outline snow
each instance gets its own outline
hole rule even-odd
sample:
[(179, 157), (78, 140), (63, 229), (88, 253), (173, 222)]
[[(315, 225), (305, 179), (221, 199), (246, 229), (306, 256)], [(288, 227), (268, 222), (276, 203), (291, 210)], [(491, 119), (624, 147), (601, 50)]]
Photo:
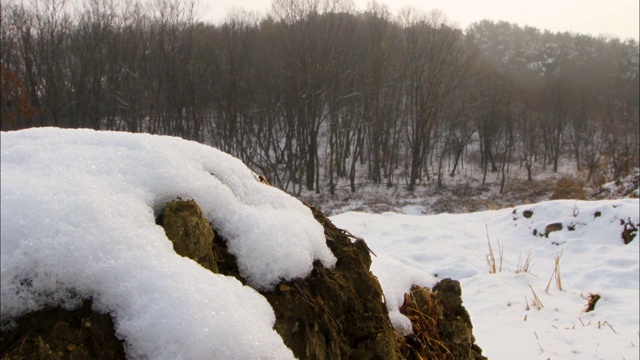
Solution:
[[(366, 240), (369, 246), (379, 257), (373, 257), (372, 272), (380, 278), (386, 299), (400, 299), (405, 282), (400, 276), (403, 286), (394, 286), (383, 280), (389, 275), (388, 257), (423, 272), (425, 277), (452, 278), (461, 281), (464, 304), (471, 316), (477, 343), (489, 359), (545, 359), (549, 358), (576, 359), (639, 359), (640, 285), (639, 246), (638, 235), (629, 245), (624, 245), (621, 235), (624, 226), (621, 222), (639, 223), (639, 199), (601, 201), (559, 200), (504, 209), (466, 214), (411, 215), (394, 213), (372, 214), (350, 212), (330, 217), (333, 223)], [(503, 249), (502, 272), (488, 273), (489, 241), (499, 267), (499, 247)], [(598, 293), (601, 297), (593, 312), (584, 312), (589, 293)], [(555, 260), (559, 256), (562, 291), (558, 288), (554, 277)], [(563, 223), (563, 229), (544, 236), (546, 226), (555, 223)], [(532, 265), (529, 272), (518, 271), (530, 252)], [(544, 307), (539, 310), (532, 306), (535, 291)], [(534, 213), (529, 219), (523, 215), (526, 209)], [(396, 307), (397, 303), (388, 302), (387, 307)], [(403, 321), (396, 319), (394, 326), (398, 327)], [(414, 269), (409, 277), (416, 278)]]
[[(172, 137), (125, 133), (43, 128), (1, 134), (1, 311), (3, 328), (22, 314), (51, 305), (76, 306), (90, 297), (96, 310), (113, 314), (118, 337), (125, 341), (128, 358), (171, 359), (294, 358), (274, 329), (275, 316), (267, 300), (254, 289), (270, 289), (280, 280), (307, 276), (316, 258), (330, 268), (336, 261), (325, 243), (323, 229), (304, 205), (277, 189), (259, 183), (252, 172), (238, 160), (213, 148)], [(639, 224), (639, 199), (590, 201), (561, 200), (466, 214), (421, 215), (430, 210), (423, 204), (407, 204), (401, 213), (370, 214), (350, 212), (330, 217), (335, 225), (365, 239), (375, 254), (371, 270), (381, 283), (393, 325), (401, 334), (409, 331), (410, 323), (398, 310), (410, 285), (431, 286), (446, 276), (461, 281), (464, 304), (471, 316), (477, 343), (489, 359), (634, 359), (639, 357), (639, 236), (625, 246), (620, 235), (626, 223)], [(178, 256), (154, 218), (166, 202), (175, 198), (194, 199), (217, 231), (226, 238), (249, 287), (235, 279), (211, 273), (191, 260)], [(488, 272), (489, 243), (498, 261), (502, 247), (502, 270), (493, 274)], [(583, 313), (590, 292), (602, 295), (593, 312)], [(558, 256), (562, 289), (551, 279)], [(530, 251), (533, 266), (529, 272), (518, 271)], [(548, 224), (562, 223), (563, 229), (545, 235)], [(535, 293), (545, 307), (537, 310), (531, 303)]]
[(401, 314), (399, 310), (404, 301), (404, 294), (408, 292), (412, 285), (417, 285), (432, 288), (437, 282), (433, 277), (416, 268), (407, 265), (391, 257), (381, 254), (376, 256), (371, 266), (371, 272), (376, 275), (385, 295), (385, 302), (389, 311), (389, 317), (396, 331), (404, 335), (410, 334), (412, 328), (411, 323), (407, 317)]
[(224, 358), (293, 357), (273, 328), (275, 317), (266, 299), (250, 287), (241, 285), (237, 280), (210, 273), (192, 261), (177, 255), (161, 227), (155, 224), (155, 216), (167, 201), (180, 197), (194, 199), (217, 231), (227, 239), (230, 252), (236, 256), (241, 274), (254, 289), (270, 289), (281, 279), (294, 279), (308, 275), (316, 258), (330, 268), (336, 261), (325, 242), (323, 227), (315, 221), (309, 209), (293, 197), (257, 181), (251, 171), (237, 159), (207, 146), (177, 138), (137, 134), (41, 128), (1, 134), (1, 175), (1, 308), (3, 326), (24, 313), (52, 305), (77, 306), (82, 299), (93, 297), (97, 310), (115, 314), (117, 336), (125, 339), (131, 357), (176, 358), (177, 348), (182, 359), (201, 359), (206, 354), (218, 354)]

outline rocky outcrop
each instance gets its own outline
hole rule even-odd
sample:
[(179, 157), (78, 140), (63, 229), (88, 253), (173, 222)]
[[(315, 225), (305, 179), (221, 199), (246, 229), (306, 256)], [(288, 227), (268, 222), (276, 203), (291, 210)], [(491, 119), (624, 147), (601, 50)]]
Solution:
[[(327, 244), (337, 259), (335, 267), (328, 270), (317, 260), (310, 275), (306, 278), (282, 282), (272, 291), (262, 293), (272, 306), (276, 317), (275, 329), (298, 359), (312, 359), (483, 359), (480, 349), (475, 345), (469, 315), (462, 306), (461, 291), (458, 281), (443, 280), (432, 291), (415, 287), (407, 295), (403, 311), (414, 324), (414, 334), (403, 338), (396, 333), (390, 322), (382, 290), (376, 278), (370, 271), (371, 253), (365, 242), (334, 226), (323, 213), (311, 207), (315, 219), (323, 225)], [(93, 313), (89, 301), (81, 309), (70, 311), (59, 309), (48, 309), (23, 317), (15, 330), (1, 334), (2, 359), (34, 358), (53, 359), (124, 359), (123, 343), (115, 337), (110, 315)], [(163, 226), (177, 253), (192, 259), (213, 272), (235, 277), (245, 283), (238, 270), (235, 257), (228, 252), (225, 239), (214, 231), (195, 201), (178, 199), (167, 203), (155, 222)]]
[(472, 326), (469, 314), (462, 305), (461, 288), (458, 281), (449, 279), (443, 279), (432, 289), (413, 286), (408, 294), (405, 294), (405, 300), (400, 310), (412, 323), (413, 333), (404, 339), (408, 346), (403, 348), (404, 359), (461, 359), (476, 360), (487, 359), (482, 355), (482, 351), (475, 343), (475, 338), (472, 332)]
[[(397, 338), (389, 319), (386, 307), (381, 300), (383, 296), (378, 280), (370, 273), (371, 257), (364, 241), (350, 238), (345, 232), (338, 229), (320, 212), (314, 210), (314, 215), (324, 226), (328, 245), (338, 260), (334, 269), (326, 269), (318, 262), (314, 263), (314, 269), (308, 278), (280, 283), (274, 291), (262, 292), (271, 305), (276, 316), (275, 329), (298, 358), (305, 359), (395, 359), (399, 358)], [(235, 277), (245, 283), (235, 264), (235, 258), (227, 250), (226, 241), (214, 232), (194, 200), (178, 200), (168, 202), (162, 213), (157, 219), (157, 223), (163, 226), (177, 253), (192, 258), (205, 267), (217, 273)]]
[(337, 258), (337, 263), (333, 269), (326, 269), (316, 261), (311, 275), (304, 279), (281, 283), (274, 292), (263, 293), (273, 308), (276, 315), (276, 329), (299, 359), (396, 359), (401, 358), (396, 334), (389, 319), (386, 307), (382, 301), (383, 295), (382, 290), (377, 280), (369, 270), (371, 263), (370, 253), (364, 241), (350, 237), (347, 233), (337, 228), (319, 211), (312, 209), (315, 217), (324, 226), (327, 244)]
[(475, 343), (475, 338), (472, 332), (473, 328), (469, 314), (463, 306), (461, 296), (462, 292), (459, 281), (448, 279), (444, 279), (434, 286), (433, 292), (438, 300), (438, 305), (442, 307), (442, 316), (441, 320), (438, 324), (438, 329), (440, 336), (447, 344), (454, 359), (487, 359), (480, 354), (482, 354), (482, 350)]
[[(276, 316), (275, 329), (299, 359), (392, 359), (415, 358), (446, 359), (483, 359), (481, 349), (475, 344), (470, 317), (462, 305), (460, 285), (457, 281), (446, 279), (437, 284), (432, 293), (425, 289), (414, 288), (406, 297), (414, 302), (405, 303), (404, 309), (414, 324), (414, 334), (404, 339), (395, 332), (391, 325), (386, 307), (382, 301), (383, 294), (377, 279), (370, 273), (371, 253), (365, 242), (334, 226), (322, 212), (310, 207), (315, 217), (324, 227), (327, 244), (338, 260), (334, 269), (326, 269), (318, 262), (314, 263), (314, 269), (308, 278), (280, 283), (274, 291), (262, 292), (271, 305)], [(216, 266), (222, 274), (233, 276), (244, 282), (238, 271), (233, 255), (229, 254), (223, 238), (215, 234), (213, 244), (214, 258), (218, 259)], [(167, 205), (167, 209), (180, 208), (189, 214), (200, 214), (199, 209), (185, 210), (198, 205), (191, 201), (177, 207), (173, 201)], [(172, 211), (164, 210), (164, 229), (169, 223), (168, 217), (183, 216)], [(425, 320), (437, 326), (430, 328), (418, 325), (417, 319)], [(183, 226), (196, 226), (194, 221), (182, 221)], [(180, 241), (194, 242), (193, 239), (173, 240), (176, 247)], [(173, 233), (195, 233), (187, 229)], [(409, 315), (411, 307), (414, 315), (420, 313), (419, 317)], [(197, 221), (203, 224), (207, 221), (202, 217)], [(171, 238), (169, 230), (166, 234)]]

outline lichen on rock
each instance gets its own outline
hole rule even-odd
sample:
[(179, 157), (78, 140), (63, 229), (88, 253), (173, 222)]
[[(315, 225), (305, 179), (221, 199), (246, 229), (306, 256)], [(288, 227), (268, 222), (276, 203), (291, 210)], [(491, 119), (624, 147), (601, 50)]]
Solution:
[(215, 253), (213, 251), (214, 232), (201, 210), (194, 200), (182, 200), (178, 198), (177, 200), (169, 201), (165, 206), (162, 214), (157, 217), (156, 222), (163, 227), (168, 239), (172, 241), (174, 249), (177, 254), (190, 258), (196, 261), (205, 268), (217, 273), (218, 271)]

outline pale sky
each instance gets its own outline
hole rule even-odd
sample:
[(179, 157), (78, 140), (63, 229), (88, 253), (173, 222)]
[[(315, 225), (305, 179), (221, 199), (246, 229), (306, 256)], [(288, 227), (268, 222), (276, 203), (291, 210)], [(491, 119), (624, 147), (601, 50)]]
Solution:
[[(427, 11), (434, 9), (442, 10), (450, 22), (461, 28), (466, 28), (469, 24), (484, 19), (503, 20), (521, 25), (530, 25), (542, 30), (547, 29), (553, 31), (570, 31), (574, 33), (583, 33), (595, 36), (601, 35), (618, 37), (623, 39), (632, 38), (639, 40), (639, 0), (470, 0), (378, 0), (378, 2), (388, 4), (390, 8), (394, 12), (403, 7), (410, 6)], [(201, 20), (220, 21), (224, 19), (229, 10), (235, 7), (265, 14), (270, 8), (271, 0), (198, 0), (204, 11)], [(369, 0), (354, 0), (357, 9), (365, 9)]]

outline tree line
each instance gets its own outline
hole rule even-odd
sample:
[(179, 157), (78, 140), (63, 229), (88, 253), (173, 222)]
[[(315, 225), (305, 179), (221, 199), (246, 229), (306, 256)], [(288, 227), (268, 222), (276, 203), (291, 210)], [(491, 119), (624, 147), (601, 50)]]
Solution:
[(63, 0), (3, 1), (1, 35), (2, 131), (38, 126), (77, 127), (173, 135), (213, 145), (238, 157), (277, 186), (297, 194), (304, 190), (334, 193), (338, 182), (345, 182), (356, 192), (358, 179), (391, 187), (403, 184), (411, 190), (430, 180), (442, 185), (444, 176), (455, 176), (464, 166), (479, 166), (485, 177), (496, 172), (504, 184), (510, 166), (523, 166), (531, 180), (536, 165), (557, 171), (560, 159), (570, 159), (591, 178), (602, 167), (610, 177), (620, 176), (638, 166), (639, 141), (638, 136), (638, 44), (634, 41), (567, 33), (553, 33), (503, 22), (482, 21), (462, 30), (450, 25), (440, 12), (423, 13), (407, 8), (395, 14), (373, 1), (366, 10), (356, 10), (350, 0), (274, 0), (266, 17), (235, 9), (221, 25), (201, 22), (195, 4), (178, 0), (158, 0), (148, 3), (126, 0), (83, 0), (80, 7), (71, 7)]

